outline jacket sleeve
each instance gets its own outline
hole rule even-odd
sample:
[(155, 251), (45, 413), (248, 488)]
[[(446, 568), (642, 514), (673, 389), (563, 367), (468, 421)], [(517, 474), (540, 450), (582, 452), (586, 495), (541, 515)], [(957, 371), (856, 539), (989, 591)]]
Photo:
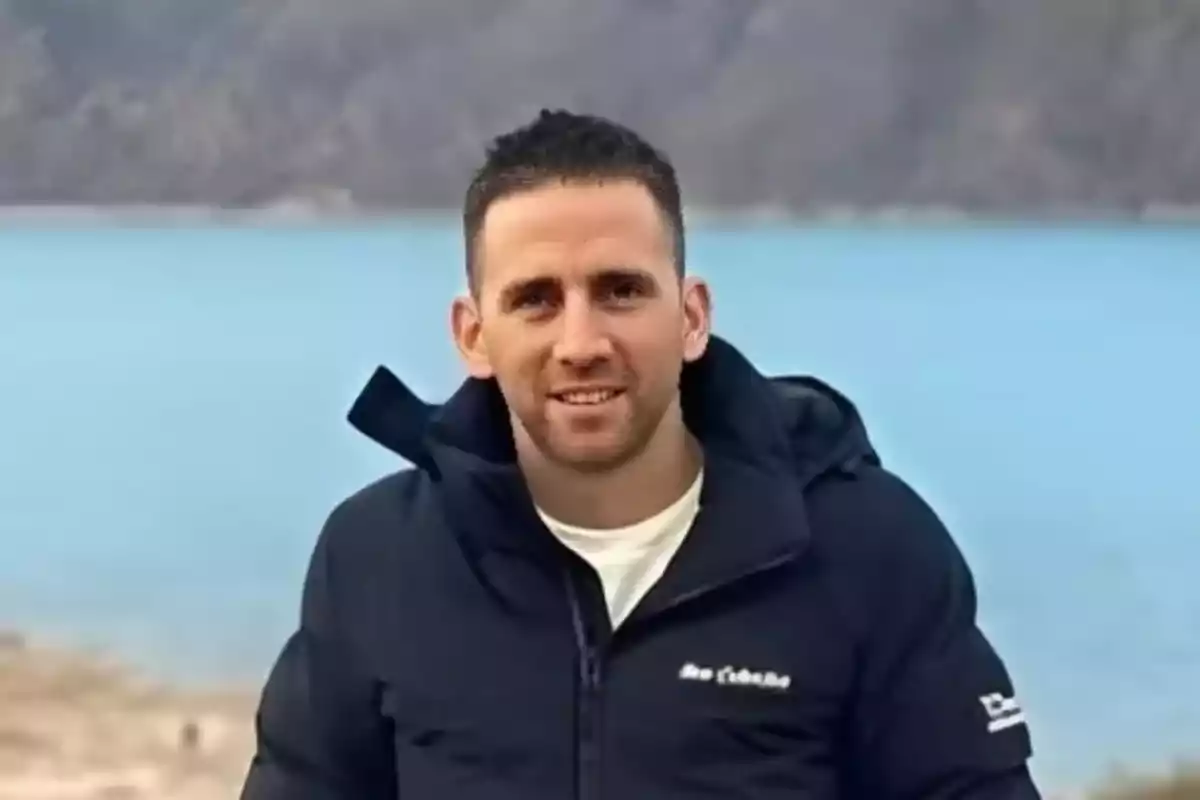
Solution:
[(858, 587), (860, 597), (865, 595), (862, 652), (852, 721), (853, 756), (851, 770), (867, 797), (888, 800), (1041, 800), (1026, 764), (1032, 753), (1031, 735), (1006, 666), (977, 623), (975, 585), (969, 568), (950, 534), (929, 506), (901, 480), (881, 471), (866, 481), (876, 487), (864, 524), (873, 527), (873, 555), (868, 561), (867, 583)]
[(349, 513), (344, 505), (331, 515), (318, 539), (304, 583), (299, 628), (288, 638), (265, 683), (256, 717), (256, 747), (240, 797), (245, 800), (392, 800), (397, 794), (391, 731), (379, 707), (378, 688), (354, 648), (343, 607), (348, 587), (363, 584), (360, 575), (339, 575), (336, 549)]

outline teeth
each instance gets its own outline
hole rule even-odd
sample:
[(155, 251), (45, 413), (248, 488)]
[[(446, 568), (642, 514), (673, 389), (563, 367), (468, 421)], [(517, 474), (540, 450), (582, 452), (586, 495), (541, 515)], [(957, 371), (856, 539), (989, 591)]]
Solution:
[(611, 399), (615, 396), (616, 392), (611, 390), (604, 390), (600, 391), (576, 392), (563, 393), (559, 398), (565, 403), (577, 405), (591, 405), (603, 403)]

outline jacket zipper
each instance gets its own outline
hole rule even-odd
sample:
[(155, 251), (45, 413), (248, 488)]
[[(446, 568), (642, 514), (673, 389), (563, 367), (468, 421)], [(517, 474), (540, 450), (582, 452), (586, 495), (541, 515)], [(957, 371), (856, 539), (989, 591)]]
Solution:
[[(601, 694), (603, 686), (603, 654), (589, 634), (577, 580), (567, 570), (566, 577), (578, 663), (578, 684), (579, 700), (575, 758), (576, 774), (576, 800), (601, 800), (602, 779), (601, 762)], [(689, 602), (719, 588), (779, 568), (797, 559), (799, 552), (790, 552), (756, 566), (732, 578), (704, 585), (676, 597), (657, 611), (661, 612)]]
[(600, 722), (601, 692), (603, 681), (603, 667), (601, 654), (588, 632), (577, 583), (569, 573), (567, 579), (578, 663), (578, 687), (579, 699), (577, 723), (575, 760), (576, 772), (576, 800), (600, 800), (601, 790), (601, 737)]

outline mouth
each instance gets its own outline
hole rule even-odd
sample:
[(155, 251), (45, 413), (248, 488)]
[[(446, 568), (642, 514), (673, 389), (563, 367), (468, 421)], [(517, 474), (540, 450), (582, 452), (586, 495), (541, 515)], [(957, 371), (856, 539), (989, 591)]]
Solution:
[(623, 394), (624, 389), (602, 388), (594, 389), (579, 389), (553, 393), (549, 396), (556, 401), (571, 406), (581, 407), (598, 406), (610, 402)]

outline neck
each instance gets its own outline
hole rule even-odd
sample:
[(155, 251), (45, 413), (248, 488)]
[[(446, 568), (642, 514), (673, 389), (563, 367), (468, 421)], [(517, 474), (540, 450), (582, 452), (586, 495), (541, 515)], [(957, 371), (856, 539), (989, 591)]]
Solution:
[(687, 430), (676, 407), (663, 421), (645, 449), (634, 458), (609, 472), (590, 474), (578, 472), (553, 463), (537, 454), (524, 454), (519, 451), (532, 448), (518, 447), (522, 471), (534, 501), (546, 514), (569, 525), (598, 529), (620, 528), (642, 521), (665, 509), (682, 496), (698, 476), (703, 460), (700, 445)]

